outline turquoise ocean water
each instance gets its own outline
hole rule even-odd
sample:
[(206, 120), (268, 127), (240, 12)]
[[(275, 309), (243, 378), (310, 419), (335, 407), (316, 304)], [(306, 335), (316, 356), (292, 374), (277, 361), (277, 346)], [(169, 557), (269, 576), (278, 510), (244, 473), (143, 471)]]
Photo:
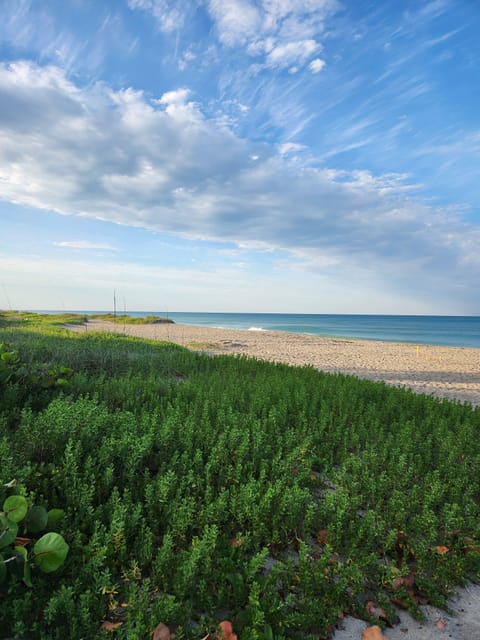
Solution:
[[(134, 316), (159, 315), (168, 317), (179, 324), (209, 327), (234, 328), (254, 331), (271, 330), (325, 336), (330, 336), (423, 344), (442, 345), (480, 348), (480, 316), (435, 316), (312, 314), (218, 313), (171, 312), (160, 311), (138, 312), (127, 310), (128, 314)], [(97, 311), (78, 311), (75, 313), (102, 313)]]

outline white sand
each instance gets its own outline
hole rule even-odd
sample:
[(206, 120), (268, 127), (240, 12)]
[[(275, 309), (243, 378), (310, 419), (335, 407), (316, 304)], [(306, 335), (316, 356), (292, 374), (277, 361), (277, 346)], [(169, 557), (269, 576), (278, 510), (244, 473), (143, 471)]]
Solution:
[[(455, 597), (449, 603), (451, 615), (446, 612), (430, 606), (420, 606), (425, 618), (422, 622), (416, 622), (406, 611), (399, 611), (400, 621), (395, 627), (386, 629), (382, 634), (389, 640), (480, 640), (480, 585), (471, 585), (458, 591)], [(366, 623), (348, 616), (338, 624), (339, 628), (333, 636), (333, 640), (361, 640), (363, 631), (367, 627)]]

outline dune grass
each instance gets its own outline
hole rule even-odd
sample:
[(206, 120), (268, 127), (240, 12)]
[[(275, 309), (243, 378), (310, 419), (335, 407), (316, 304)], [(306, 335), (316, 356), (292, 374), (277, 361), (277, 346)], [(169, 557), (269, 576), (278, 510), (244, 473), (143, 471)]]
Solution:
[(141, 317), (133, 317), (126, 314), (113, 314), (109, 313), (107, 314), (93, 314), (88, 316), (89, 318), (124, 324), (157, 324), (174, 323), (173, 319), (152, 315)]
[(8, 321), (11, 327), (15, 323), (25, 324), (27, 322), (32, 326), (45, 326), (71, 324), (83, 324), (89, 320), (99, 320), (121, 324), (156, 324), (175, 323), (172, 319), (160, 316), (153, 315), (149, 315), (141, 317), (134, 317), (127, 314), (115, 314), (111, 313), (97, 314), (82, 314), (70, 313), (46, 314), (24, 311), (0, 311), (0, 325)]
[(0, 326), (11, 326), (20, 325), (24, 326), (28, 323), (31, 326), (49, 326), (57, 324), (82, 324), (87, 321), (88, 316), (84, 314), (69, 313), (55, 314), (44, 314), (26, 311), (0, 311)]
[[(351, 377), (230, 356), (210, 357), (173, 345), (108, 334), (77, 334), (58, 327), (58, 319), (38, 321), (5, 313), (0, 316), (0, 341), (18, 355), (18, 362), (0, 386), (0, 506), (11, 489), (4, 486), (14, 478), (25, 488), (32, 503), (66, 510), (58, 529), (71, 547), (64, 566), (52, 575), (32, 573), (33, 589), (13, 575), (0, 588), (0, 628), (6, 637), (59, 640), (107, 638), (148, 639), (157, 624), (163, 621), (181, 639), (213, 638), (219, 621), (229, 619), (240, 639), (327, 638), (339, 616), (348, 611), (383, 626), (395, 619), (395, 605), (417, 611), (420, 601), (444, 605), (454, 586), (480, 577), (480, 410)], [(54, 384), (58, 366), (74, 370), (66, 386)], [(108, 632), (100, 626), (105, 622), (117, 625)], [(382, 612), (379, 622), (371, 611)]]

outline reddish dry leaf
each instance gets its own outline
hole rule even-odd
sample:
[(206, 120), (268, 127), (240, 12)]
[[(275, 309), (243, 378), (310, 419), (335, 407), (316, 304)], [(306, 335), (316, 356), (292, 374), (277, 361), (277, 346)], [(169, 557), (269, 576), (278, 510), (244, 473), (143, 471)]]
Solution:
[(435, 622), (435, 625), (439, 630), (444, 631), (446, 627), (446, 625), (444, 621), (440, 619)]
[(448, 547), (441, 545), (437, 546), (434, 549), (438, 555), (443, 555), (447, 553), (448, 553), (449, 549)]
[(327, 544), (328, 535), (328, 531), (327, 529), (323, 529), (321, 530), (320, 530), (317, 536), (317, 540), (319, 544), (323, 545), (323, 546)]
[(396, 591), (400, 589), (404, 584), (404, 581), (402, 577), (396, 577), (398, 578), (394, 578), (392, 582), (392, 588)]
[(366, 609), (369, 614), (378, 619), (382, 619), (387, 620), (387, 615), (385, 611), (374, 602), (372, 601), (368, 601), (366, 605)]
[[(412, 567), (409, 574), (406, 576), (401, 576), (395, 577), (392, 581), (392, 587), (395, 591), (399, 589), (404, 585), (409, 593), (412, 590), (415, 580), (416, 567)], [(398, 574), (398, 568), (395, 572), (395, 568), (391, 571)]]
[(230, 621), (223, 621), (219, 623), (219, 627), (222, 635), (217, 635), (217, 640), (237, 640), (237, 635), (233, 631), (232, 625)]
[(114, 623), (109, 621), (105, 621), (101, 624), (101, 628), (103, 628), (107, 630), (108, 631), (113, 631), (119, 628), (124, 624), (121, 622)]
[(14, 545), (17, 546), (24, 547), (28, 545), (31, 541), (31, 539), (29, 538), (20, 537), (16, 537), (14, 541)]
[(152, 640), (171, 640), (171, 634), (170, 630), (165, 624), (161, 623), (159, 623), (153, 632), (153, 636)]
[(238, 547), (242, 545), (244, 541), (243, 538), (239, 537), (234, 537), (230, 539), (230, 546), (233, 547)]
[(362, 633), (361, 640), (388, 640), (388, 638), (382, 634), (382, 630), (379, 626), (375, 625), (366, 628)]

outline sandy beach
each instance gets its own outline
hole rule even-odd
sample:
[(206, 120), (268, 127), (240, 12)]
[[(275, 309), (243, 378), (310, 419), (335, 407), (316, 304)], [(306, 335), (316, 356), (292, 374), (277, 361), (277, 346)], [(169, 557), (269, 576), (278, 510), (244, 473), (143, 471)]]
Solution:
[(309, 365), (323, 371), (347, 374), (393, 385), (407, 387), (414, 391), (452, 400), (466, 401), (480, 407), (480, 349), (421, 345), (315, 336), (282, 332), (222, 329), (173, 324), (120, 325), (109, 322), (91, 320), (81, 327), (68, 327), (83, 331), (107, 331), (162, 341), (169, 341), (194, 350), (215, 354), (237, 354), (299, 366)]

